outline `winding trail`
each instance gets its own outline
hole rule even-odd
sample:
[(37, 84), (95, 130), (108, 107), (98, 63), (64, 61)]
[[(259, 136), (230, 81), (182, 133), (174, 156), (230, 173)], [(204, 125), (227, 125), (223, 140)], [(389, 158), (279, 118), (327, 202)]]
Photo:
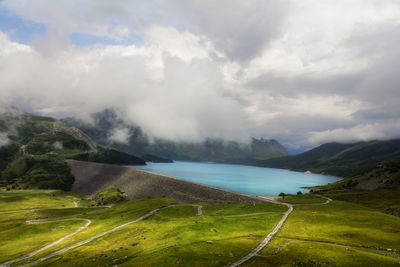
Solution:
[[(72, 249), (79, 247), (103, 236), (118, 230), (129, 225), (136, 223), (143, 220), (164, 209), (170, 208), (172, 207), (187, 206), (197, 207), (197, 216), (218, 217), (233, 217), (250, 216), (273, 213), (282, 213), (280, 212), (266, 212), (243, 214), (236, 215), (214, 216), (203, 215), (202, 205), (193, 204), (175, 204), (155, 209), (136, 219), (120, 225), (91, 237), (87, 239), (53, 252), (34, 261), (23, 265), (18, 266), (25, 267), (34, 265), (45, 261)], [(96, 211), (49, 219), (25, 221), (31, 224), (57, 222), (71, 220), (79, 220), (86, 221), (85, 225), (73, 232), (48, 245), (28, 254), (22, 256), (1, 264), (2, 267), (7, 267), (16, 262), (27, 259), (36, 255), (41, 252), (58, 244), (68, 238), (80, 232), (86, 228), (91, 224), (91, 220), (82, 218), (68, 218), (90, 213), (97, 212), (97, 209)], [(332, 201), (331, 198), (323, 197), (327, 199), (325, 203), (301, 204), (291, 204), (277, 201), (267, 197), (262, 197), (262, 199), (273, 204), (284, 205), (288, 207), (288, 210), (284, 213), (282, 218), (274, 228), (257, 247), (244, 257), (228, 266), (232, 267), (239, 266), (251, 258), (258, 255), (257, 253), (267, 245), (273, 236), (277, 233), (284, 223), (289, 215), (293, 210), (293, 205), (315, 205), (313, 204), (321, 205), (326, 204)], [(73, 200), (75, 207), (79, 206), (77, 202)], [(106, 208), (110, 208), (113, 206), (103, 206)], [(11, 211), (15, 213), (20, 211)], [(35, 209), (31, 210), (35, 212)]]
[(87, 219), (77, 218), (71, 218), (69, 219), (56, 220), (48, 221), (37, 220), (31, 221), (25, 221), (29, 224), (50, 223), (55, 222), (66, 221), (75, 220), (79, 220), (86, 221), (85, 225), (80, 227), (75, 231), (74, 232), (67, 235), (48, 245), (28, 254), (22, 256), (6, 262), (1, 265), (2, 266), (9, 266), (14, 263), (34, 256), (39, 253), (45, 250), (58, 244), (68, 238), (80, 232), (86, 228), (91, 224), (91, 220)]
[[(175, 204), (169, 206), (158, 208), (149, 212), (142, 216), (137, 219), (118, 226), (111, 229), (98, 234), (80, 242), (74, 244), (65, 248), (58, 250), (39, 259), (35, 261), (19, 266), (23, 267), (30, 266), (40, 263), (48, 259), (61, 254), (65, 252), (83, 245), (88, 243), (98, 238), (120, 229), (126, 226), (136, 223), (145, 219), (151, 216), (155, 213), (161, 210), (168, 208), (182, 206), (193, 206), (198, 208), (198, 215), (202, 215), (202, 209), (200, 205), (184, 204)], [(48, 248), (57, 244), (67, 238), (77, 233), (87, 227), (90, 223), (89, 223), (82, 228), (82, 229), (64, 237), (43, 248), (29, 254), (10, 261), (2, 264), (1, 266), (10, 266), (10, 264), (27, 258), (31, 257), (44, 250)]]
[[(25, 222), (28, 224), (37, 224), (57, 222), (64, 221), (71, 221), (73, 220), (86, 221), (85, 225), (82, 226), (75, 231), (41, 248), (30, 253), (0, 264), (1, 267), (7, 267), (14, 263), (34, 256), (41, 252), (58, 244), (68, 238), (80, 232), (86, 228), (91, 224), (91, 220), (82, 218), (69, 218), (74, 217), (85, 214), (89, 214), (97, 212), (112, 207), (110, 204), (109, 206), (97, 207), (90, 207), (97, 210), (89, 212), (54, 218), (49, 219), (29, 220)], [(56, 208), (34, 209), (30, 210), (12, 211), (13, 212), (33, 211), (55, 209), (72, 209), (69, 207), (67, 208)], [(75, 207), (78, 206), (76, 201), (74, 201)]]
[(281, 219), (271, 232), (269, 233), (259, 245), (248, 254), (239, 260), (227, 266), (231, 267), (235, 267), (240, 265), (247, 261), (251, 258), (258, 255), (257, 253), (265, 247), (269, 242), (273, 236), (277, 233), (284, 223), (289, 215), (293, 210), (293, 205), (322, 205), (327, 204), (333, 200), (327, 197), (321, 196), (327, 200), (323, 203), (301, 204), (291, 204), (283, 202), (280, 202), (267, 197), (261, 197), (264, 199), (269, 202), (276, 204), (284, 205), (288, 207), (288, 210), (286, 211)]

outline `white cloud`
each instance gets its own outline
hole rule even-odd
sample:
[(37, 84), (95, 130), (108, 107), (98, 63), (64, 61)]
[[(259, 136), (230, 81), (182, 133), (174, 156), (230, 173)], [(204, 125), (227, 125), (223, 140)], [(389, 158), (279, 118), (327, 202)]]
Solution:
[(130, 135), (130, 132), (128, 128), (115, 128), (117, 129), (113, 129), (113, 130), (108, 138), (110, 142), (125, 143), (127, 143), (129, 139)]
[(63, 143), (58, 141), (55, 142), (51, 145), (56, 149), (63, 149)]
[(387, 140), (399, 137), (400, 127), (400, 120), (393, 120), (385, 122), (368, 124), (360, 124), (348, 129), (340, 128), (336, 129), (310, 133), (309, 142), (313, 144), (318, 145), (328, 142), (351, 143), (359, 141), (382, 140)]
[(6, 34), (2, 32), (0, 32), (0, 57), (4, 56), (8, 56), (19, 53), (24, 53), (24, 52), (28, 53), (33, 51), (32, 50), (29, 46), (21, 44), (15, 42), (11, 42)]
[[(98, 46), (90, 49), (74, 47), (52, 56), (43, 56), (39, 53), (32, 52), (23, 56), (6, 58), (7, 64), (0, 62), (0, 85), (4, 99), (16, 99), (24, 105), (28, 105), (34, 110), (52, 114), (56, 113), (78, 115), (98, 111), (108, 107), (118, 108), (123, 111), (128, 121), (139, 124), (150, 136), (186, 140), (198, 140), (205, 137), (228, 137), (232, 139), (246, 139), (249, 135), (243, 127), (246, 123), (244, 116), (241, 112), (242, 107), (233, 99), (225, 97), (220, 89), (223, 85), (221, 70), (221, 63), (213, 61), (209, 55), (213, 50), (208, 43), (203, 47), (204, 40), (183, 32), (176, 40), (177, 44), (189, 49), (187, 50), (177, 50), (172, 43), (175, 39), (167, 36), (175, 37), (178, 33), (169, 29), (164, 29), (166, 45), (162, 41), (140, 46)], [(191, 51), (195, 53), (189, 57)]]
[[(183, 140), (197, 140), (207, 137), (220, 137), (244, 140), (252, 136), (274, 137), (293, 148), (323, 141), (338, 140), (340, 135), (347, 136), (342, 140), (365, 140), (369, 138), (392, 138), (400, 136), (388, 126), (388, 121), (400, 118), (400, 93), (398, 89), (400, 56), (397, 48), (400, 34), (400, 5), (398, 1), (355, 0), (343, 1), (292, 0), (278, 1), (196, 1), (94, 1), (90, 0), (76, 1), (22, 0), (18, 1), (4, 0), (0, 5), (28, 20), (44, 24), (47, 30), (46, 36), (36, 36), (30, 46), (11, 42), (5, 34), (0, 33), (0, 97), (9, 103), (13, 101), (23, 107), (51, 114), (73, 114), (86, 119), (89, 113), (110, 107), (120, 109), (125, 120), (138, 125), (152, 136)], [(82, 47), (72, 45), (68, 39), (70, 33), (90, 34), (121, 41), (121, 45), (95, 45)], [(125, 45), (133, 35), (140, 36), (141, 41)], [(126, 136), (122, 132), (115, 137), (121, 140)], [(361, 135), (363, 129), (370, 134)], [(383, 132), (376, 125), (382, 125)]]
[(0, 132), (0, 149), (3, 146), (8, 144), (9, 142), (8, 134), (3, 132)]

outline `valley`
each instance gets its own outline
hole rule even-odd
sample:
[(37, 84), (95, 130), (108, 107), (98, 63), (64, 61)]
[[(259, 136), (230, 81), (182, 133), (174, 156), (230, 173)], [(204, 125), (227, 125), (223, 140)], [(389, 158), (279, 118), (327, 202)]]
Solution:
[(383, 267), (400, 266), (400, 22), (400, 0), (305, 1), (157, 0), (152, 1), (70, 0), (0, 0), (0, 267), (180, 267)]
[[(8, 143), (0, 148), (0, 216), (0, 231), (2, 238), (0, 245), (0, 261), (3, 266), (167, 266), (175, 265), (190, 266), (334, 266), (339, 261), (343, 265), (382, 266), (396, 266), (400, 259), (399, 172), (397, 140), (360, 143), (347, 145), (327, 144), (298, 155), (272, 158), (260, 161), (256, 164), (320, 173), (342, 174), (347, 178), (328, 184), (308, 187), (310, 193), (287, 194), (283, 188), (280, 196), (267, 196), (261, 193), (244, 193), (245, 185), (239, 169), (245, 169), (248, 174), (259, 172), (258, 188), (265, 182), (264, 168), (227, 165), (223, 168), (228, 178), (223, 184), (239, 182), (238, 193), (198, 183), (196, 179), (184, 180), (131, 167), (146, 164), (144, 159), (101, 145), (80, 129), (69, 126), (56, 119), (28, 114), (14, 109), (2, 117), (2, 131), (7, 133)], [(142, 156), (152, 164), (164, 164), (169, 168), (183, 164), (193, 172), (198, 165), (217, 175), (213, 180), (218, 181), (218, 169), (225, 165), (201, 163), (181, 163), (153, 154)], [(281, 180), (314, 177), (313, 173), (299, 173), (293, 178), (284, 178), (282, 170), (276, 170), (273, 176)], [(362, 154), (376, 156), (363, 159)], [(224, 144), (221, 154), (228, 153)]]

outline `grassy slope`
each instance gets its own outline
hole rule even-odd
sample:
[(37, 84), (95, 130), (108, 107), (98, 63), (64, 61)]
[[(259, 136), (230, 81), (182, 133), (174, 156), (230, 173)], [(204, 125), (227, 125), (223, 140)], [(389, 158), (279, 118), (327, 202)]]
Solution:
[(277, 205), (271, 204), (257, 204), (253, 205), (243, 204), (217, 204), (213, 205), (203, 205), (203, 211), (204, 215), (216, 216), (233, 215), (246, 214), (266, 212), (284, 212), (288, 209), (284, 206)]
[[(221, 266), (235, 261), (253, 249), (280, 218), (284, 207), (270, 204), (242, 205), (208, 205), (204, 206), (204, 215), (227, 215), (277, 211), (277, 213), (243, 217), (224, 217), (198, 216), (196, 207), (176, 207), (163, 210), (143, 221), (126, 227), (93, 241), (87, 245), (71, 250), (44, 262), (39, 266), (57, 266), (74, 265), (97, 266), (101, 265), (138, 266), (150, 265), (167, 266), (180, 264), (188, 266)], [(315, 205), (298, 205), (271, 243), (260, 254), (268, 257), (256, 257), (247, 262), (248, 266), (275, 266), (279, 265), (298, 266), (320, 266), (343, 265), (376, 266), (395, 266), (398, 262), (400, 247), (400, 237), (398, 233), (400, 226), (400, 218), (384, 214), (378, 211), (342, 201), (334, 201), (325, 205), (318, 205), (326, 200), (313, 195), (287, 196), (284, 198), (294, 204), (317, 204)], [(112, 208), (89, 214), (86, 208), (71, 209), (50, 209), (33, 212), (15, 213), (0, 220), (0, 230), (4, 241), (0, 246), (1, 261), (26, 253), (38, 248), (34, 240), (44, 245), (81, 226), (83, 222), (71, 221), (39, 225), (28, 225), (24, 223), (25, 218), (42, 217), (55, 217), (83, 212), (88, 213), (77, 217), (92, 219), (92, 223), (86, 230), (50, 249), (34, 257), (34, 260), (51, 252), (84, 239), (138, 217), (155, 208), (176, 203), (168, 199), (153, 198), (123, 202)], [(31, 199), (36, 203), (44, 203), (51, 195), (46, 191), (28, 191), (28, 197), (21, 202), (15, 197), (13, 205), (19, 208), (27, 208), (33, 206), (26, 200)], [(71, 197), (80, 200), (79, 196), (66, 194), (56, 195), (59, 199), (55, 202), (47, 202), (47, 207), (71, 204)], [(8, 197), (12, 198), (24, 192), (19, 191), (15, 192), (0, 192), (2, 198)], [(25, 238), (23, 243), (20, 236)], [(209, 240), (214, 242), (208, 245)]]
[(326, 202), (326, 199), (324, 198), (319, 197), (321, 196), (310, 194), (303, 194), (301, 195), (285, 195), (284, 198), (281, 198), (281, 201), (292, 204), (320, 204)]
[[(251, 259), (246, 266), (278, 266), (282, 265), (293, 266), (398, 266), (400, 245), (400, 236), (397, 231), (400, 227), (400, 218), (384, 214), (378, 211), (354, 204), (340, 201), (334, 201), (325, 205), (303, 205), (295, 206), (294, 210), (271, 244), (262, 250), (260, 254), (264, 256)], [(291, 200), (295, 203), (304, 203), (307, 196), (293, 196)], [(315, 203), (322, 202), (316, 199)]]
[[(0, 212), (6, 212), (20, 210), (27, 210), (23, 212), (13, 213), (3, 213), (0, 217), (0, 235), (2, 239), (0, 243), (0, 262), (13, 258), (19, 255), (28, 253), (37, 248), (52, 242), (57, 239), (68, 234), (81, 226), (82, 222), (76, 221), (57, 222), (46, 224), (26, 224), (24, 220), (36, 217), (35, 212), (31, 209), (36, 209), (63, 208), (74, 207), (73, 200), (79, 201), (80, 197), (76, 194), (63, 192), (58, 190), (26, 190), (20, 191), (0, 192)], [(63, 209), (60, 209), (55, 212), (64, 216)]]
[[(219, 205), (215, 208), (210, 205), (205, 205), (204, 215), (223, 214), (240, 214), (256, 212), (277, 212), (277, 213), (240, 217), (225, 217), (197, 216), (197, 207), (176, 207), (163, 210), (143, 221), (126, 227), (96, 240), (82, 247), (69, 251), (58, 257), (51, 259), (40, 265), (60, 266), (85, 264), (85, 266), (96, 266), (108, 264), (122, 264), (143, 266), (151, 263), (157, 265), (170, 266), (178, 261), (182, 263), (215, 266), (223, 265), (233, 261), (246, 254), (268, 233), (281, 217), (281, 212), (286, 209), (278, 205), (268, 204), (242, 205)], [(34, 239), (40, 240), (39, 244), (43, 245), (55, 240), (64, 234), (66, 228), (71, 232), (84, 224), (81, 220), (38, 225), (28, 225), (23, 222), (27, 218), (48, 218), (75, 214), (71, 208), (63, 210), (51, 209), (25, 213), (16, 213), (5, 221), (0, 221), (0, 227), (2, 235), (7, 241), (0, 246), (2, 261), (10, 259), (38, 248), (34, 243)], [(117, 204), (112, 208), (99, 211), (95, 213), (87, 213), (87, 209), (77, 208), (87, 214), (76, 217), (91, 219), (92, 223), (88, 228), (73, 237), (50, 249), (34, 257), (36, 259), (52, 251), (88, 238), (94, 235), (126, 222), (137, 218), (155, 208), (172, 204), (177, 202), (163, 198), (153, 198), (140, 200), (128, 201)], [(28, 191), (32, 200), (41, 198), (43, 203), (50, 196), (40, 191)], [(16, 198), (13, 204), (21, 208), (32, 207), (28, 202), (19, 203)], [(2, 197), (24, 192), (20, 191), (0, 192)], [(77, 197), (66, 193), (63, 205), (71, 202), (69, 197)], [(25, 244), (17, 236), (23, 236), (28, 238)], [(207, 244), (210, 239), (213, 244)], [(37, 197), (32, 193), (37, 192)]]
[(360, 174), (370, 170), (375, 167), (378, 163), (395, 158), (400, 156), (400, 140), (391, 140), (387, 141), (379, 141), (361, 142), (354, 144), (346, 144), (330, 143), (322, 145), (316, 148), (298, 155), (271, 159), (259, 162), (260, 166), (270, 167), (290, 169), (300, 171), (305, 171), (309, 170), (316, 173), (324, 173), (337, 176), (346, 177)]
[(396, 216), (400, 216), (400, 157), (392, 160), (380, 163), (370, 171), (363, 174), (347, 178), (335, 183), (311, 188), (314, 190), (324, 194), (334, 199), (346, 201), (359, 204), (368, 207)]
[(80, 199), (77, 194), (72, 193), (68, 193), (58, 190), (17, 190), (13, 191), (5, 192), (0, 190), (0, 212), (27, 209), (42, 208), (63, 207), (74, 207), (73, 200), (78, 200)]
[(8, 185), (12, 188), (38, 188), (45, 189), (49, 188), (69, 190), (74, 181), (73, 177), (70, 173), (69, 167), (64, 163), (65, 159), (74, 158), (87, 161), (117, 164), (143, 165), (146, 163), (141, 159), (131, 155), (101, 146), (92, 141), (89, 137), (77, 128), (65, 126), (57, 120), (49, 117), (43, 117), (21, 112), (17, 110), (13, 110), (13, 112), (0, 114), (0, 125), (1, 131), (7, 132), (8, 138), (12, 141), (8, 144), (0, 148), (0, 184), (4, 185)]
[(372, 191), (354, 191), (334, 192), (330, 192), (324, 193), (328, 196), (334, 199), (346, 201), (355, 203), (371, 208), (378, 210), (382, 212), (400, 217), (400, 188), (395, 189), (384, 189)]
[(311, 189), (318, 191), (324, 191), (337, 192), (353, 190), (365, 190), (388, 189), (392, 189), (400, 187), (400, 158), (396, 158), (391, 160), (378, 163), (374, 168), (367, 172), (344, 179), (335, 183), (330, 184), (322, 186), (317, 186)]

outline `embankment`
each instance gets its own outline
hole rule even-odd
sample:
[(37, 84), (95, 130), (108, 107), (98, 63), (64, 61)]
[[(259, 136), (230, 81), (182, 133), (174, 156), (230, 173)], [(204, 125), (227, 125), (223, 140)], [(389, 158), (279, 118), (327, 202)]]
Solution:
[(203, 185), (145, 171), (121, 166), (69, 160), (68, 163), (75, 178), (75, 182), (72, 187), (72, 191), (86, 195), (91, 196), (108, 188), (117, 188), (126, 193), (129, 199), (153, 197), (167, 197), (181, 202), (190, 203), (197, 203), (201, 202), (208, 203), (261, 203), (263, 201), (254, 197), (244, 195)]

